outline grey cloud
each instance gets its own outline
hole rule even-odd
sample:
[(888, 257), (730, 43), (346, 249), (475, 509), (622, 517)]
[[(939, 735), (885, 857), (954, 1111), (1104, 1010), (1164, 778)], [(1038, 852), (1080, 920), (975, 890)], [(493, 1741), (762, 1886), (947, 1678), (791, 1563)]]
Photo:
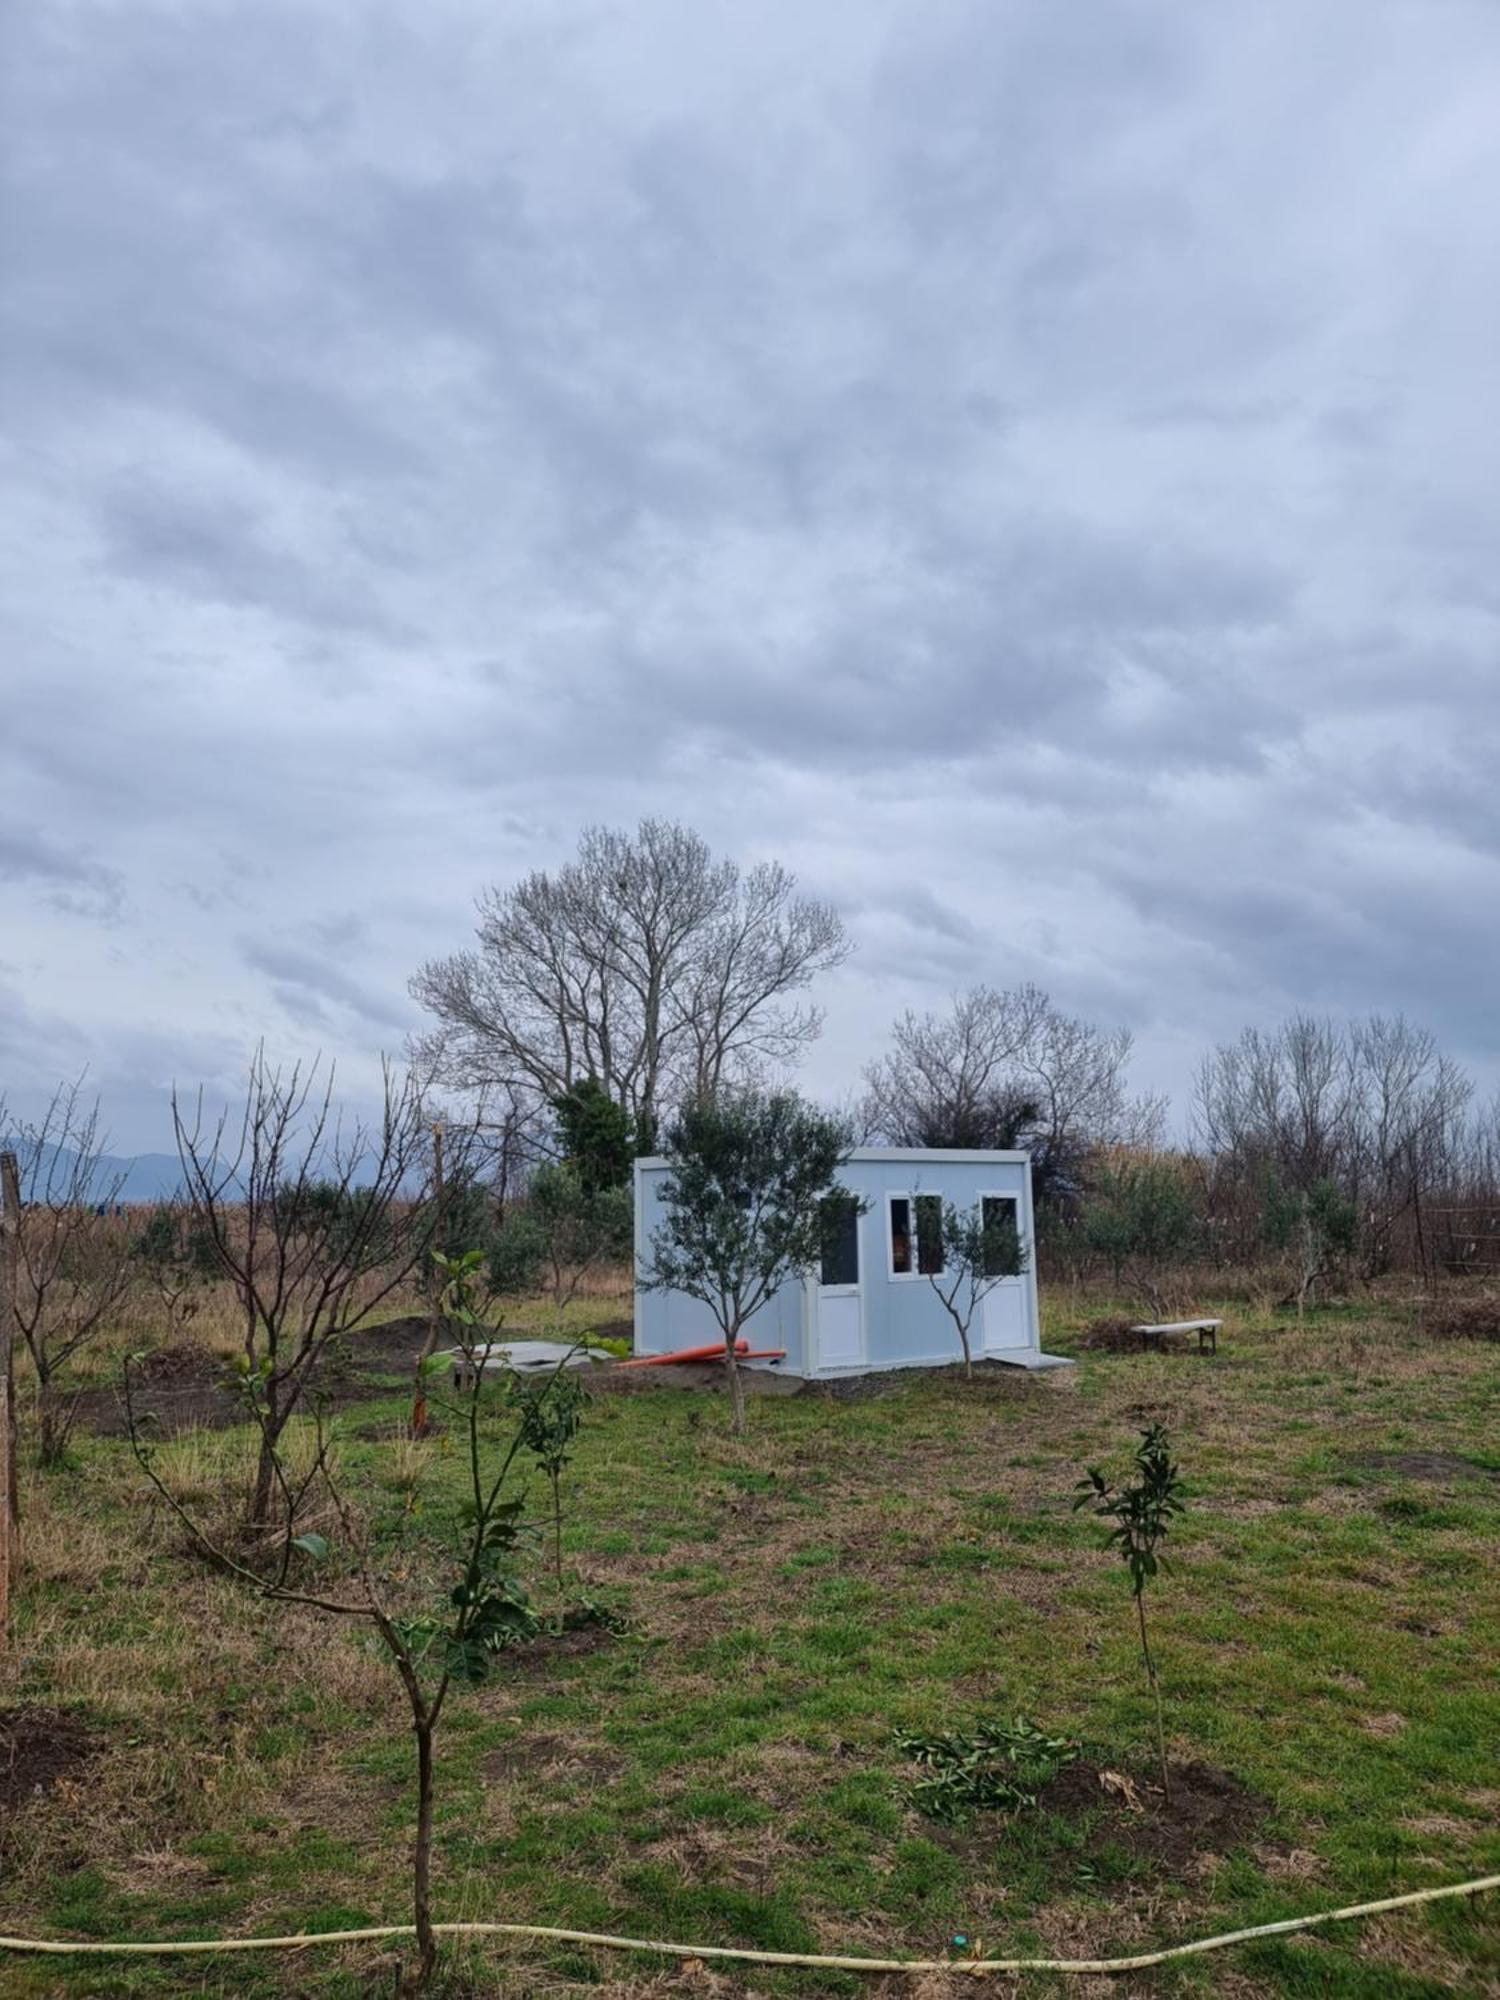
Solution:
[(1195, 1046), (1290, 1005), (1407, 1006), (1500, 1079), (1492, 991), (1498, 602), (1487, 532), (1500, 445), (1476, 415), (1500, 402), (1487, 194), (1500, 176), (1500, 38), (1484, 0), (1430, 9), (1271, 5), (1232, 20), (1157, 0), (1107, 8), (646, 0), (631, 9), (248, 5), (75, 10), (48, 0), (9, 21), (0, 91), (5, 252), (7, 709), (0, 749), (0, 934), (29, 1004), (0, 1035), (13, 1074), (86, 1050), (144, 1125), (180, 1046), (219, 1088), (257, 1039), (338, 1055), (356, 1093), (409, 1023), (403, 982), (416, 961), (466, 940), (476, 888), (563, 858), (581, 823), (669, 811), (742, 856), (782, 855), (850, 913), (860, 953), (830, 989), (831, 1030), (807, 1081), (845, 1088), (895, 1012), (971, 979), (1038, 978), (1066, 1005), (1127, 1021), (1180, 1097)]
[(31, 828), (0, 821), (0, 882), (39, 886), (41, 893), (54, 907), (85, 918), (109, 922), (120, 916), (126, 890), (121, 874), (77, 848), (58, 843)]
[[(360, 1021), (399, 1039), (413, 1024), (412, 1012), (316, 952), (283, 943), (257, 943), (247, 939), (242, 945), (244, 963), (271, 980), (273, 993), (293, 1019), (322, 1033), (338, 1030), (338, 1010), (346, 1010)], [(352, 942), (357, 931), (335, 922), (319, 941), (326, 948), (335, 943)]]

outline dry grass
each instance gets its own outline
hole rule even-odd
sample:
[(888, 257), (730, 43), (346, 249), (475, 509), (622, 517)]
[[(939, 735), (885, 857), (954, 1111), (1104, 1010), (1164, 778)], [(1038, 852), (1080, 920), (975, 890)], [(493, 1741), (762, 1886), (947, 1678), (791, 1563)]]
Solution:
[[(747, 1440), (727, 1436), (722, 1402), (665, 1388), (593, 1404), (569, 1479), (568, 1565), (575, 1584), (631, 1609), (637, 1636), (589, 1653), (519, 1655), (488, 1689), (456, 1701), (441, 1739), (439, 1874), (444, 1915), (513, 1914), (649, 1933), (902, 1953), (939, 1949), (956, 1928), (1001, 1944), (1096, 1952), (1359, 1896), (1483, 1867), (1493, 1813), (1480, 1746), (1492, 1734), (1495, 1604), (1494, 1355), (1483, 1343), (1415, 1340), (1405, 1318), (1326, 1314), (1280, 1332), (1231, 1310), (1218, 1357), (1090, 1354), (1075, 1376), (914, 1380), (855, 1404), (810, 1397), (756, 1403)], [(79, 1475), (32, 1482), (23, 1647), (0, 1671), (0, 1696), (79, 1706), (98, 1721), (105, 1747), (84, 1792), (32, 1808), (0, 1908), (17, 1925), (73, 1931), (326, 1923), (401, 1915), (411, 1750), (390, 1672), (364, 1637), (311, 1611), (262, 1606), (185, 1556), (174, 1527), (148, 1505), (118, 1440), (86, 1445)], [(1118, 1465), (1153, 1416), (1172, 1430), (1193, 1490), (1174, 1571), (1155, 1599), (1174, 1754), (1222, 1764), (1273, 1802), (1276, 1818), (1251, 1851), (1163, 1878), (1123, 1851), (1088, 1862), (1053, 1828), (937, 1833), (903, 1807), (889, 1732), (1020, 1707), (1088, 1739), (1117, 1768), (1148, 1770), (1150, 1721), (1117, 1565), (1069, 1505), (1073, 1479), (1090, 1459)], [(1334, 2000), (1479, 1992), (1491, 1966), (1478, 1917), (1403, 1921), (1343, 1942), (1199, 1967), (1193, 1989), (1224, 1996), (1325, 1991)], [(396, 1399), (344, 1420), (343, 1471), (405, 1564), (456, 1489), (454, 1453), (403, 1428)], [(831, 1992), (775, 1974), (697, 1973), (522, 1950), (455, 1954), (453, 1990), (539, 1994)], [(390, 1972), (381, 1953), (245, 1969), (223, 1991), (353, 1995)], [(242, 1433), (163, 1448), (184, 1498), (247, 1470)], [(1479, 1469), (1448, 1484), (1358, 1462), (1428, 1447)], [(123, 1990), (56, 1968), (21, 1994)], [(1048, 1300), (1048, 1345), (1074, 1346), (1081, 1317)], [(1185, 1990), (1156, 1976), (1110, 1994)], [(164, 1972), (152, 1991), (203, 1991)]]
[(1500, 1291), (1443, 1295), (1424, 1304), (1419, 1322), (1424, 1337), (1436, 1340), (1467, 1340), (1500, 1343)]

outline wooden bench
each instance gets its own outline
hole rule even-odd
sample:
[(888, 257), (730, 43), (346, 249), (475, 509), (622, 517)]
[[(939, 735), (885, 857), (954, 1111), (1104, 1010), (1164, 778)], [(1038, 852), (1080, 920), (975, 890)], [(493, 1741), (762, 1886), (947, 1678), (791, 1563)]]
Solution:
[(1166, 1339), (1170, 1335), (1196, 1333), (1199, 1353), (1217, 1353), (1217, 1334), (1223, 1323), (1220, 1318), (1205, 1318), (1171, 1323), (1145, 1324), (1133, 1326), (1131, 1331), (1142, 1336), (1147, 1347), (1164, 1352)]

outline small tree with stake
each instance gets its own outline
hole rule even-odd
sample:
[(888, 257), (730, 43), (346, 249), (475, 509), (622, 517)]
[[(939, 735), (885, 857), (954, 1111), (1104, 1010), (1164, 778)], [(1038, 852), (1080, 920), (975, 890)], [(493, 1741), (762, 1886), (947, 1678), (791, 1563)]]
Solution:
[(563, 1589), (561, 1480), (581, 1424), (587, 1393), (573, 1376), (551, 1372), (540, 1382), (529, 1381), (516, 1374), (510, 1382), (509, 1399), (518, 1416), (521, 1440), (547, 1478), (551, 1492), (555, 1582), (560, 1603)]
[[(484, 1253), (475, 1251), (451, 1258), (438, 1254), (447, 1320), (468, 1362), (461, 1417), (466, 1436), (467, 1497), (459, 1509), (456, 1576), (437, 1610), (419, 1611), (398, 1600), (388, 1576), (373, 1558), (368, 1534), (336, 1477), (319, 1408), (314, 1410), (316, 1446), (310, 1467), (294, 1475), (284, 1454), (285, 1425), (272, 1432), (264, 1391), (268, 1360), (255, 1372), (241, 1356), (249, 1403), (270, 1457), (280, 1501), (280, 1548), (262, 1572), (213, 1539), (166, 1484), (155, 1465), (148, 1418), (135, 1407), (129, 1363), (124, 1373), (131, 1448), (157, 1493), (214, 1565), (272, 1602), (301, 1604), (372, 1626), (393, 1666), (407, 1699), (417, 1756), (417, 1817), (412, 1859), (413, 1916), (419, 1957), (401, 1989), (411, 1995), (426, 1989), (438, 1958), (431, 1899), (435, 1733), (452, 1689), (485, 1680), (506, 1647), (535, 1635), (540, 1623), (514, 1573), (524, 1501), (507, 1490), (524, 1437), (519, 1425), (490, 1453), (485, 1420), (496, 1401), (485, 1393), (480, 1345), (490, 1337), (472, 1296)], [(330, 1504), (344, 1545), (336, 1549), (322, 1533), (302, 1531), (311, 1502), (320, 1498)], [(339, 1567), (342, 1579), (322, 1587), (317, 1576)]]
[(1174, 1518), (1185, 1511), (1182, 1484), (1166, 1432), (1155, 1423), (1141, 1433), (1142, 1441), (1135, 1454), (1136, 1480), (1118, 1488), (1112, 1487), (1097, 1467), (1090, 1467), (1075, 1489), (1074, 1511), (1087, 1507), (1094, 1515), (1114, 1522), (1106, 1544), (1117, 1549), (1128, 1570), (1137, 1611), (1142, 1654), (1155, 1705), (1159, 1757), (1164, 1797), (1171, 1799), (1161, 1695), (1157, 1670), (1149, 1643), (1145, 1607), (1146, 1586), (1167, 1563), (1159, 1551)]
[(984, 1301), (1004, 1279), (1020, 1275), (1027, 1266), (1011, 1202), (987, 1213), (984, 1201), (965, 1211), (948, 1202), (927, 1207), (928, 1197), (916, 1196), (919, 1264), (956, 1327), (967, 1375), (972, 1376), (971, 1327)]
[(842, 1122), (817, 1111), (793, 1093), (745, 1091), (694, 1101), (681, 1112), (667, 1132), (665, 1151), (670, 1168), (662, 1194), (663, 1221), (653, 1234), (642, 1274), (650, 1289), (679, 1291), (707, 1305), (723, 1336), (736, 1436), (745, 1430), (744, 1388), (735, 1349), (744, 1326), (783, 1283), (817, 1264), (839, 1205), (861, 1206), (855, 1197), (833, 1183), (852, 1146), (852, 1134)]

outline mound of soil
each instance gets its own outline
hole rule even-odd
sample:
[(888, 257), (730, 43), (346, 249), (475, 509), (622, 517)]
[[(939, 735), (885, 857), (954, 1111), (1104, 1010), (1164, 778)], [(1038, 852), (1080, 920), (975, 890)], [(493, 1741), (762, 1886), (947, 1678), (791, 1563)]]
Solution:
[(79, 1716), (66, 1710), (29, 1706), (0, 1712), (0, 1840), (9, 1815), (20, 1807), (48, 1792), (58, 1781), (80, 1767), (98, 1752), (97, 1738)]
[[(1064, 1767), (1038, 1794), (1038, 1811), (1071, 1822), (1078, 1841), (1065, 1849), (1071, 1863), (1124, 1853), (1152, 1874), (1172, 1879), (1194, 1879), (1202, 1872), (1205, 1856), (1222, 1857), (1254, 1835), (1270, 1814), (1270, 1804), (1229, 1773), (1201, 1762), (1172, 1766), (1170, 1801), (1162, 1795), (1159, 1774), (1119, 1773), (1083, 1759)], [(1012, 1822), (990, 1815), (946, 1836), (946, 1843), (972, 1853), (993, 1848), (997, 1837), (1003, 1840)]]
[(562, 1632), (544, 1632), (524, 1643), (507, 1650), (505, 1658), (507, 1673), (518, 1676), (539, 1673), (562, 1661), (584, 1658), (618, 1643), (619, 1634), (604, 1623), (590, 1623), (565, 1628)]
[(1039, 1796), (1039, 1805), (1047, 1811), (1089, 1822), (1088, 1848), (1095, 1852), (1109, 1846), (1122, 1846), (1158, 1871), (1175, 1877), (1197, 1872), (1203, 1855), (1223, 1856), (1254, 1833), (1270, 1813), (1269, 1803), (1227, 1772), (1200, 1762), (1171, 1767), (1171, 1799), (1163, 1798), (1159, 1781), (1137, 1774), (1128, 1778), (1129, 1794), (1109, 1785), (1099, 1765), (1081, 1760), (1063, 1768)]
[[(229, 1370), (222, 1356), (181, 1341), (147, 1354), (132, 1370), (138, 1416), (150, 1412), (154, 1436), (173, 1436), (192, 1429), (223, 1429), (248, 1420), (242, 1399), (229, 1382)], [(405, 1315), (353, 1333), (329, 1344), (314, 1381), (325, 1402), (335, 1408), (366, 1399), (389, 1385), (392, 1378), (411, 1380), (427, 1334), (427, 1320), (421, 1315)], [(76, 1420), (97, 1436), (126, 1436), (128, 1424), (120, 1387), (112, 1385), (84, 1390), (77, 1399)]]

